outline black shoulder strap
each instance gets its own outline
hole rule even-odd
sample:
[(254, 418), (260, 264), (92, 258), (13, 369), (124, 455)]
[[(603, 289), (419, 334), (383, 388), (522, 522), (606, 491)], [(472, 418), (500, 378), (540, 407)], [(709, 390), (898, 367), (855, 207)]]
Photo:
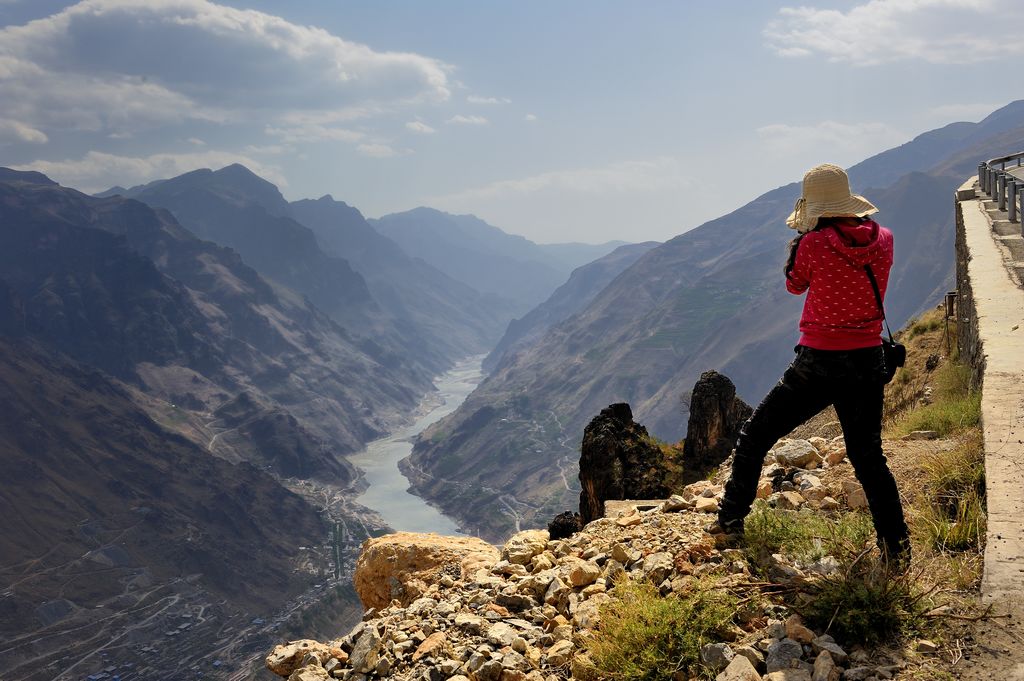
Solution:
[(876, 300), (878, 306), (881, 311), (884, 324), (889, 337), (890, 342), (895, 342), (891, 331), (888, 325), (883, 302), (878, 285), (870, 265), (865, 265), (864, 267), (872, 287)]

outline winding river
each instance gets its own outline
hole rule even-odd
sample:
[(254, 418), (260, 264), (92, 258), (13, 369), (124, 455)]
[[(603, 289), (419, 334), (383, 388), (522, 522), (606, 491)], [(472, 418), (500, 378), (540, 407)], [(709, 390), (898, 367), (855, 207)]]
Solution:
[(378, 512), (395, 531), (434, 532), (446, 535), (461, 535), (455, 522), (417, 496), (408, 491), (409, 482), (398, 469), (397, 463), (412, 452), (414, 438), (427, 427), (455, 410), (482, 380), (481, 362), (484, 356), (475, 356), (460, 362), (451, 370), (434, 381), (439, 391), (428, 398), (439, 403), (406, 428), (386, 438), (369, 443), (364, 451), (348, 457), (350, 462), (362, 470), (369, 485), (366, 491), (356, 499), (357, 502)]

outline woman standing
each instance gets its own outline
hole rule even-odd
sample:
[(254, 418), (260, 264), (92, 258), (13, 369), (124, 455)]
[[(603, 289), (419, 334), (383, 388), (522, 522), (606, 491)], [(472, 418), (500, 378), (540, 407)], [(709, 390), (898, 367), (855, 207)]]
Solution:
[(742, 538), (743, 522), (754, 500), (764, 457), (777, 440), (831, 404), (835, 407), (844, 435), (848, 456), (867, 497), (882, 554), (891, 564), (906, 565), (909, 561), (910, 545), (899, 494), (882, 450), (881, 433), (885, 366), (880, 336), (883, 316), (865, 266), (869, 267), (883, 299), (893, 259), (893, 233), (866, 217), (878, 211), (866, 198), (852, 194), (844, 169), (827, 163), (811, 169), (804, 175), (802, 196), (786, 223), (801, 234), (792, 242), (785, 270), (787, 290), (796, 295), (807, 293), (799, 328), (801, 334), (794, 361), (742, 428), (717, 522), (708, 529), (722, 545)]

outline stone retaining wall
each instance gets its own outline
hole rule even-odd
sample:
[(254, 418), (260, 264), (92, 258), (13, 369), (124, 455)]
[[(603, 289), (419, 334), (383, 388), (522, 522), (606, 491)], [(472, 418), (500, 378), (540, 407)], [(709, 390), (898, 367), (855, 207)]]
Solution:
[(960, 193), (958, 193), (956, 202), (956, 229), (955, 252), (956, 284), (957, 296), (955, 311), (957, 322), (957, 347), (960, 360), (972, 368), (972, 388), (981, 390), (983, 379), (985, 363), (982, 345), (978, 332), (978, 322), (969, 269), (970, 254), (967, 246)]

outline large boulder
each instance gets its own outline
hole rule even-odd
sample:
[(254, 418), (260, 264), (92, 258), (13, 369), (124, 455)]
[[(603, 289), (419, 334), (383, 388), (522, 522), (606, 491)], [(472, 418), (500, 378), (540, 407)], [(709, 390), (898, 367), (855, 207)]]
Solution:
[(384, 608), (397, 599), (405, 607), (424, 593), (429, 585), (439, 579), (442, 574), (448, 574), (456, 579), (475, 573), (479, 568), (492, 566), (499, 558), (498, 549), (478, 538), (446, 536), (430, 533), (400, 532), (366, 540), (357, 562), (353, 580), (356, 591), (365, 608)]
[(718, 466), (729, 456), (735, 446), (742, 425), (752, 413), (752, 408), (736, 395), (736, 388), (730, 379), (724, 375), (712, 370), (703, 373), (695, 385), (690, 397), (688, 425), (683, 457), (684, 475), (687, 480), (701, 479)]
[(582, 441), (579, 477), (581, 483), (580, 512), (582, 523), (586, 524), (604, 515), (605, 500), (644, 499), (661, 499), (668, 496), (669, 490), (665, 483), (668, 473), (663, 453), (651, 440), (645, 427), (634, 422), (630, 406), (625, 403), (616, 403), (604, 409), (586, 427)]

